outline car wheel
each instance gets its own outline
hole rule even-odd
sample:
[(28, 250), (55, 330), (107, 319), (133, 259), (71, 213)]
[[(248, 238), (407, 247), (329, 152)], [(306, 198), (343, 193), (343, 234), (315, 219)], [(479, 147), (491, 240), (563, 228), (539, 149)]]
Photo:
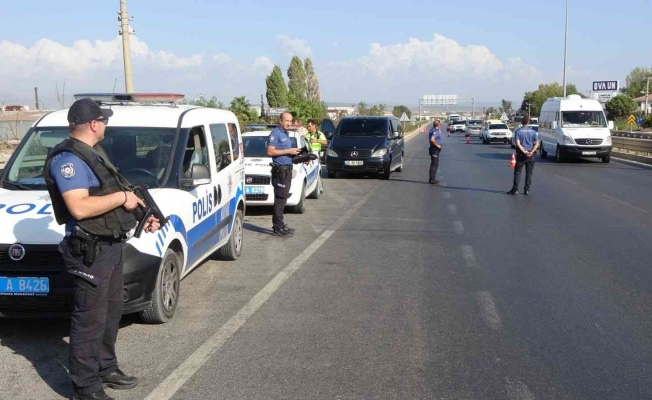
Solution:
[(548, 154), (545, 150), (542, 144), (541, 145), (540, 149), (541, 157), (542, 159), (546, 159), (548, 155)]
[(236, 210), (231, 231), (231, 234), (228, 242), (218, 250), (218, 256), (224, 260), (234, 261), (241, 255), (243, 243), (243, 216), (241, 210)]
[(152, 296), (152, 301), (150, 306), (139, 314), (142, 320), (147, 323), (155, 324), (159, 324), (167, 322), (173, 317), (178, 303), (180, 292), (180, 278), (182, 265), (180, 256), (168, 247), (162, 259), (154, 289)]
[(404, 156), (402, 153), (401, 157), (401, 161), (399, 166), (397, 167), (396, 172), (402, 172), (403, 170), (403, 164)]
[(309, 196), (310, 199), (319, 199), (321, 194), (322, 180), (321, 176), (318, 176), (317, 183), (314, 190), (313, 191)]
[(299, 214), (303, 214), (305, 211), (305, 204), (306, 186), (305, 181), (302, 186), (302, 192), (301, 190), (300, 200), (298, 204), (292, 207), (291, 208), (291, 212), (294, 213)]
[(336, 171), (328, 170), (328, 177), (329, 179), (333, 179), (337, 178), (337, 174)]
[(603, 164), (604, 163), (609, 163), (610, 161), (610, 156), (611, 155), (607, 156), (601, 158)]
[(391, 166), (391, 159), (390, 162), (381, 175), (381, 179), (387, 180), (390, 179), (391, 171), (390, 164)]
[(561, 163), (565, 161), (564, 157), (562, 156), (561, 151), (559, 145), (556, 148), (555, 158), (556, 162)]

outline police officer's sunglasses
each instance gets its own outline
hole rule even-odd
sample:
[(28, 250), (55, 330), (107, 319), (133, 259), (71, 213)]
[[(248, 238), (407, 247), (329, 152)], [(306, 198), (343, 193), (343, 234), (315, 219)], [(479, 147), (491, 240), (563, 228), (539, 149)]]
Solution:
[(109, 120), (110, 119), (102, 117), (104, 118), (100, 118), (93, 120), (98, 122), (102, 122), (106, 125), (107, 125)]

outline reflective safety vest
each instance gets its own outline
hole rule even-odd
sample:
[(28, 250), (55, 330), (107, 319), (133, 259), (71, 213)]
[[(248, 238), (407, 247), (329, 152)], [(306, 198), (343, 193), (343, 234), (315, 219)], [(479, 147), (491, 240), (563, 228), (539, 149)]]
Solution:
[(315, 151), (320, 152), (322, 148), (322, 144), (317, 141), (320, 140), (326, 140), (326, 139), (325, 135), (320, 131), (318, 131), (314, 134), (308, 133), (304, 136), (306, 140), (310, 142), (312, 150)]

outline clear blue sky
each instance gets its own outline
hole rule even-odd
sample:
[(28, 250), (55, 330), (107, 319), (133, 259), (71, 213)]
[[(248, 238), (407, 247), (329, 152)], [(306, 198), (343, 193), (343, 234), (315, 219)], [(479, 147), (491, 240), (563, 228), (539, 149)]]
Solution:
[[(329, 101), (412, 102), (423, 94), (458, 94), (465, 99), (475, 96), (478, 101), (520, 100), (524, 91), (534, 89), (538, 82), (560, 81), (563, 57), (564, 0), (541, 1), (507, 0), (496, 2), (469, 0), (463, 2), (441, 1), (348, 1), (336, 0), (304, 3), (281, 1), (215, 1), (129, 0), (128, 4), (138, 42), (147, 46), (135, 59), (135, 87), (141, 91), (181, 91), (192, 97), (199, 93), (214, 95), (226, 101), (235, 95), (246, 94), (254, 103), (264, 91), (264, 77), (273, 63), (287, 69), (290, 53), (311, 57), (317, 69), (324, 98)], [(116, 51), (118, 1), (34, 0), (21, 2), (3, 1), (0, 5), (0, 58), (11, 66), (0, 70), (0, 100), (30, 98), (23, 93), (35, 85), (54, 89), (54, 83), (65, 81), (70, 90), (107, 90), (117, 77), (122, 86), (121, 57)], [(627, 73), (635, 66), (652, 67), (652, 36), (649, 29), (652, 0), (570, 0), (569, 61), (569, 81), (587, 91), (592, 80), (624, 80)], [(111, 45), (71, 49), (77, 40), (115, 42)], [(45, 45), (34, 46), (40, 39), (50, 39)], [(213, 55), (221, 55), (220, 61), (212, 60)]]

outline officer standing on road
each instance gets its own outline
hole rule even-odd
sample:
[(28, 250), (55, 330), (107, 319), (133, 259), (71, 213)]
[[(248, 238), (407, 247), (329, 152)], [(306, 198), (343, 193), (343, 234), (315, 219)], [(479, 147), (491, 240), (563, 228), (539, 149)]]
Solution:
[(272, 184), (274, 188), (274, 208), (272, 220), (274, 234), (281, 236), (292, 236), (295, 230), (285, 225), (283, 214), (291, 188), (291, 184), (293, 164), (293, 156), (300, 154), (301, 149), (292, 147), (292, 143), (288, 131), (292, 123), (292, 115), (288, 112), (283, 112), (279, 119), (279, 125), (270, 133), (268, 142), (267, 153), (272, 159)]
[(326, 146), (328, 143), (326, 136), (322, 132), (317, 130), (317, 122), (313, 119), (309, 119), (307, 123), (307, 128), (308, 132), (305, 137), (311, 144), (313, 151), (321, 152), (322, 146)]
[(537, 131), (529, 127), (529, 116), (524, 116), (522, 120), (522, 126), (515, 131), (516, 153), (516, 164), (514, 172), (513, 188), (506, 194), (511, 195), (518, 195), (518, 187), (520, 183), (520, 176), (524, 165), (526, 169), (526, 174), (524, 190), (523, 194), (529, 195), (530, 185), (535, 163), (535, 156), (540, 144)]
[[(127, 188), (128, 183), (108, 160), (104, 160), (94, 147), (103, 139), (109, 117), (113, 115), (112, 110), (102, 109), (91, 98), (79, 99), (70, 107), (68, 115), (71, 136), (53, 149), (45, 162), (44, 175), (56, 219), (59, 224), (65, 224), (66, 235), (60, 244), (59, 249), (68, 272), (73, 276), (74, 287), (69, 348), (69, 375), (75, 392), (73, 398), (81, 400), (112, 400), (102, 388), (129, 389), (138, 385), (138, 379), (127, 375), (119, 369), (115, 347), (123, 305), (124, 292), (122, 271), (125, 236), (138, 224), (131, 211), (145, 203)], [(159, 227), (159, 221), (151, 216), (145, 223), (145, 232), (155, 232)]]
[(429, 183), (432, 185), (436, 185), (440, 183), (435, 179), (439, 164), (440, 157), (440, 153), (442, 148), (442, 141), (440, 129), (440, 120), (434, 121), (433, 126), (429, 132), (429, 152), (431, 159), (430, 171), (429, 176)]

